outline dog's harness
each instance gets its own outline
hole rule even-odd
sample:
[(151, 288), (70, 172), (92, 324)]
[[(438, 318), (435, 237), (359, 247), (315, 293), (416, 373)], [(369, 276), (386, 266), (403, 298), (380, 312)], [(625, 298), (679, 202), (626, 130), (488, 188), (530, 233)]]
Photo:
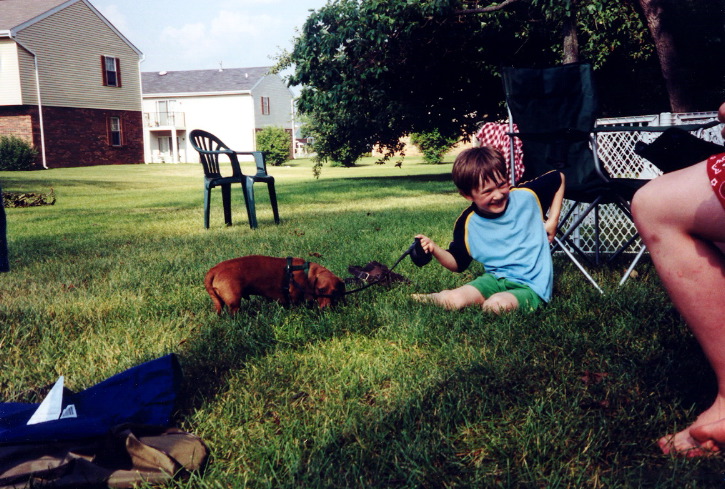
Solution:
[(293, 257), (287, 256), (285, 270), (282, 287), (282, 292), (287, 302), (291, 304), (290, 285), (292, 285), (299, 290), (304, 293), (306, 289), (294, 280), (294, 272), (302, 271), (307, 275), (309, 272), (309, 262), (305, 262), (301, 265), (293, 265)]

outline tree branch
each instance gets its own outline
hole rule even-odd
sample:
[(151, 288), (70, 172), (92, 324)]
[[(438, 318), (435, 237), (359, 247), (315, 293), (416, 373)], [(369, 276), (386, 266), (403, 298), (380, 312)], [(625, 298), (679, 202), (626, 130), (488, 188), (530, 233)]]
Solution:
[(514, 3), (520, 0), (505, 0), (500, 3), (496, 5), (491, 5), (486, 7), (471, 9), (462, 10), (454, 11), (455, 14), (462, 15), (481, 13), (488, 13), (500, 10), (513, 3)]

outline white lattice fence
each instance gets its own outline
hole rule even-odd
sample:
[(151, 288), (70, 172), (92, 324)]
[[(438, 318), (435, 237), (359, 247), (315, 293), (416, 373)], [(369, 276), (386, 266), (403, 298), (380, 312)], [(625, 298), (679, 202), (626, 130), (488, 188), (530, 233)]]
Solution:
[[(635, 154), (634, 147), (638, 141), (651, 142), (659, 136), (661, 132), (643, 131), (604, 132), (597, 135), (598, 155), (606, 171), (613, 177), (650, 179), (660, 175), (661, 171), (649, 162)], [(637, 233), (631, 222), (615, 204), (608, 204), (599, 207), (598, 217), (591, 213), (585, 220), (578, 231), (572, 238), (582, 251), (590, 253), (596, 252), (595, 219), (599, 219), (599, 252), (605, 254), (614, 253)], [(702, 113), (664, 114), (622, 118), (600, 119), (597, 126), (629, 126), (633, 127), (664, 126), (700, 123), (716, 120), (716, 112), (700, 112)], [(724, 144), (721, 134), (722, 124), (711, 128), (694, 132), (696, 136), (709, 141)], [(641, 245), (638, 238), (626, 251), (633, 253), (639, 251)], [(573, 203), (565, 200), (563, 215), (567, 213)], [(585, 204), (581, 204), (575, 213), (583, 211)]]

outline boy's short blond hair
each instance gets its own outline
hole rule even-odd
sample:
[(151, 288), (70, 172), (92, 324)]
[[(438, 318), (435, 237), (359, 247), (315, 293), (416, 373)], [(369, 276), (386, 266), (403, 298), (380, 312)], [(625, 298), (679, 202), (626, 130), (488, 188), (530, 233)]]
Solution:
[(484, 146), (483, 147), (471, 148), (463, 151), (456, 158), (452, 170), (452, 175), (454, 183), (462, 195), (467, 196), (471, 196), (473, 191), (478, 188), (487, 181), (497, 182), (507, 178), (508, 171), (504, 157), (499, 151), (490, 147)]

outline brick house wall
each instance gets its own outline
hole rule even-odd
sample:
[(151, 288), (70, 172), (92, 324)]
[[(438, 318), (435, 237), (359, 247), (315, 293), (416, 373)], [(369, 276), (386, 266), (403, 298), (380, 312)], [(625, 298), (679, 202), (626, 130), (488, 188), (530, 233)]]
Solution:
[[(52, 107), (44, 106), (43, 113), (46, 163), (49, 168), (76, 167), (98, 165), (125, 164), (138, 164), (144, 162), (142, 113), (138, 111), (130, 111), (99, 109)], [(24, 106), (22, 107), (0, 107), (0, 135), (15, 135), (31, 141), (40, 153), (40, 130), (37, 106)], [(119, 117), (121, 121), (122, 141), (121, 146), (112, 146), (110, 142), (109, 117)], [(36, 164), (38, 168), (42, 168), (42, 158), (39, 153)]]
[(27, 107), (9, 106), (11, 107), (0, 107), (0, 136), (13, 136), (21, 138), (35, 145), (36, 141), (34, 138), (33, 123), (33, 117), (30, 110), (35, 108)]

